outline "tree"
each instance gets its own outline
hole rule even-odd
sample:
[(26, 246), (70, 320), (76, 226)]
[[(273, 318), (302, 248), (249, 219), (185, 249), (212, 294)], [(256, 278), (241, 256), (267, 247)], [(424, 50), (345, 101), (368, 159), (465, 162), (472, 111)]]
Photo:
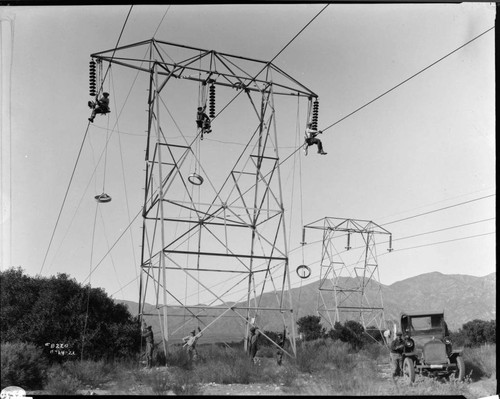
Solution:
[(492, 320), (488, 322), (486, 321), (476, 319), (462, 325), (458, 332), (453, 332), (451, 335), (451, 339), (455, 346), (463, 346), (470, 347), (477, 346), (488, 343), (492, 344), (496, 343), (496, 321)]
[(364, 327), (359, 323), (355, 321), (350, 320), (345, 322), (341, 331), (340, 336), (341, 341), (349, 343), (355, 349), (360, 349), (363, 345), (363, 339)]
[[(65, 349), (74, 353), (73, 358), (80, 358), (83, 349), (84, 358), (114, 358), (134, 355), (139, 350), (140, 342), (139, 322), (131, 316), (125, 305), (117, 304), (101, 289), (82, 286), (65, 274), (59, 274), (55, 277), (46, 278), (25, 276), (21, 268), (0, 271), (1, 301), (0, 322), (1, 342), (30, 342), (40, 347), (50, 354), (51, 345), (63, 344)], [(48, 357), (61, 360), (60, 352)]]
[(320, 316), (308, 315), (310, 316), (305, 316), (300, 318), (297, 322), (298, 328), (298, 332), (303, 334), (305, 340), (308, 341), (313, 340), (324, 337), (326, 332), (325, 328), (320, 323), (321, 319)]

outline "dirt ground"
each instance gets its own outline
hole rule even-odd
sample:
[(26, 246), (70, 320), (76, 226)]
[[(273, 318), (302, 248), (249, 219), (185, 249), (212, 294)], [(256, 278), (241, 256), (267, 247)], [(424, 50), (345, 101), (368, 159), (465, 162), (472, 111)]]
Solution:
[[(282, 384), (268, 384), (264, 383), (246, 384), (218, 384), (214, 382), (202, 384), (199, 388), (197, 395), (224, 396), (282, 396), (297, 395), (297, 392), (290, 389)], [(78, 391), (77, 395), (156, 395), (148, 384), (138, 384), (134, 385), (121, 383), (118, 381), (113, 381), (106, 384), (101, 388), (95, 388), (87, 387)], [(497, 379), (491, 378), (469, 383), (468, 388), (469, 394), (465, 395), (466, 399), (476, 399), (485, 398), (490, 396), (497, 395)], [(304, 374), (299, 377), (298, 385), (302, 387), (306, 395), (315, 395), (315, 388), (320, 382), (315, 380), (313, 375)], [(395, 384), (390, 374), (390, 367), (388, 363), (386, 364), (379, 364), (378, 371), (383, 380), (387, 381), (388, 387)], [(45, 391), (28, 391), (27, 396), (49, 395), (49, 393)], [(143, 369), (141, 372), (146, 373), (159, 372), (163, 368), (156, 368), (152, 370)], [(166, 395), (175, 395), (171, 390)], [(399, 393), (405, 395), (401, 391), (397, 390)], [(389, 388), (388, 394), (389, 396), (391, 391)]]

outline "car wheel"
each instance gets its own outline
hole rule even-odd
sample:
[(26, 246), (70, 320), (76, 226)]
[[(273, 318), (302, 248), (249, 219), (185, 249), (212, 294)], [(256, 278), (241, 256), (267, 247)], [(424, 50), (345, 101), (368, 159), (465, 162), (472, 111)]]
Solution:
[(404, 359), (403, 368), (403, 377), (413, 383), (415, 380), (415, 370), (413, 360), (408, 357)]
[(463, 358), (461, 356), (457, 356), (456, 359), (457, 369), (454, 374), (456, 379), (458, 379), (458, 381), (463, 381), (465, 378), (465, 366)]

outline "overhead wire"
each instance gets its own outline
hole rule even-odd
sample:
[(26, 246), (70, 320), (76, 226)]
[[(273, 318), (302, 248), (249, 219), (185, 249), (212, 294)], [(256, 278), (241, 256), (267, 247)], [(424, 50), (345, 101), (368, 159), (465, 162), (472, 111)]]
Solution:
[(484, 35), (496, 27), (493, 26), (477, 36), (442, 57), (436, 61), (427, 66), (395, 86), (386, 91), (380, 95), (376, 97), (367, 103), (358, 108), (339, 120), (328, 126), (322, 130), (323, 132), (327, 130), (341, 122), (382, 97), (391, 92), (402, 85), (425, 71), (443, 60), (461, 49)]
[[(421, 236), (438, 232), (457, 228), (493, 220), (497, 218), (489, 218), (453, 226), (437, 230), (430, 231), (409, 236), (393, 239), (393, 242), (415, 237), (417, 236)], [(491, 234), (494, 234), (490, 232), (488, 233), (468, 236), (450, 240), (426, 244), (420, 246), (404, 248), (405, 249), (394, 249), (393, 252), (422, 247), (427, 246), (436, 245), (449, 242), (468, 239)], [(473, 201), (487, 198), (491, 196), (486, 196), (463, 202), (453, 205), (452, 207), (466, 204)], [(288, 253), (292, 253), (303, 248), (302, 244), (291, 249)], [(312, 242), (308, 242), (307, 245), (311, 245), (320, 243), (324, 240), (320, 239)], [(300, 281), (290, 284), (293, 286), (302, 285), (302, 278)], [(442, 210), (448, 209), (449, 207), (441, 208), (430, 212), (433, 213)], [(320, 260), (307, 263), (311, 265), (321, 262)], [(129, 285), (137, 279), (133, 279), (124, 286), (125, 287)], [(405, 218), (390, 223), (395, 223), (407, 219)], [(412, 218), (425, 215), (421, 214), (419, 215), (415, 215), (410, 218)], [(317, 277), (317, 275), (313, 274), (309, 277)], [(390, 253), (384, 253), (378, 256), (386, 255)], [(379, 244), (387, 243), (389, 241), (384, 241)], [(245, 289), (236, 292), (241, 292)], [(356, 247), (355, 249), (361, 248)], [(274, 266), (278, 267), (279, 265)], [(304, 257), (303, 262), (304, 264)]]
[[(402, 85), (425, 71), (443, 60), (456, 52), (487, 33), (496, 27), (491, 27), (477, 36), (467, 42), (459, 47), (455, 49), (439, 59), (411, 76), (368, 102), (353, 111), (325, 128), (322, 129), (323, 132), (338, 124), (374, 102), (391, 92)], [(295, 153), (301, 149), (301, 146), (297, 148), (278, 164), (281, 165), (294, 155)]]
[[(266, 64), (260, 71), (256, 73), (253, 77), (248, 83), (248, 85), (252, 83), (265, 69), (267, 67), (295, 40), (330, 4), (326, 4), (299, 32), (284, 46), (282, 48), (270, 61), (266, 62)], [(217, 114), (216, 117), (230, 105), (240, 94), (244, 92), (243, 90), (237, 93)]]
[(496, 196), (496, 194), (493, 194), (485, 196), (466, 201), (456, 204), (441, 208), (423, 213), (396, 220), (382, 224), (382, 226), (387, 226), (387, 225), (407, 220), (426, 215), (440, 211), (448, 209), (462, 205), (470, 203), (484, 199)]
[[(420, 248), (430, 246), (443, 244), (451, 242), (459, 241), (467, 239), (479, 237), (487, 235), (495, 234), (497, 232), (495, 231), (491, 232), (489, 232), (480, 234), (463, 237), (437, 242), (419, 245), (417, 246), (410, 247), (398, 249), (397, 248), (392, 251), (393, 252), (398, 252), (406, 250)], [(385, 253), (381, 255), (386, 255), (386, 253)]]
[[(38, 275), (40, 275), (45, 265), (50, 248), (52, 244), (55, 233), (68, 195), (74, 176), (76, 170), (89, 129), (91, 123), (88, 123), (75, 163), (70, 178), (58, 215), (56, 221), (54, 228), (52, 232), (46, 252)], [(115, 52), (122, 35), (130, 14), (132, 10), (133, 4), (130, 8), (125, 21), (122, 28), (117, 44), (113, 53), (113, 57)], [(106, 70), (105, 77), (108, 71)]]

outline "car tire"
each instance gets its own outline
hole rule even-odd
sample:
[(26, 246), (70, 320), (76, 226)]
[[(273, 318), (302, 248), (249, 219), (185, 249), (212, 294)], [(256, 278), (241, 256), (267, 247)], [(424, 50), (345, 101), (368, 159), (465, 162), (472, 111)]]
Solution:
[(403, 376), (405, 379), (409, 379), (409, 380), (412, 384), (415, 380), (415, 369), (414, 364), (412, 359), (408, 357), (407, 356), (404, 360), (403, 365)]

